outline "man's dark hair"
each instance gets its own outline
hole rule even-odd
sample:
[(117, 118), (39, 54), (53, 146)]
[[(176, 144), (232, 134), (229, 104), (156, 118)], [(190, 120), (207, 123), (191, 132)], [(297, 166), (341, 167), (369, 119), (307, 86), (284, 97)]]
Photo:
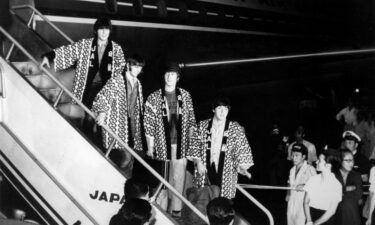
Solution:
[(303, 137), (305, 134), (305, 128), (302, 126), (298, 126), (296, 129), (296, 135), (297, 133), (302, 135)]
[(144, 67), (143, 66), (145, 65), (145, 61), (141, 56), (137, 54), (135, 54), (131, 55), (127, 60), (127, 63), (131, 66), (136, 65)]
[(117, 214), (112, 217), (110, 222), (109, 225), (122, 225), (126, 224), (133, 225), (143, 225), (150, 220), (152, 214), (151, 213), (152, 208), (149, 202), (145, 200), (141, 199), (137, 199), (133, 198), (134, 199), (128, 199), (123, 205)]
[(219, 197), (212, 200), (211, 200), (207, 206), (207, 213), (210, 224), (211, 225), (229, 225), (232, 221), (234, 218), (235, 213), (233, 208), (233, 204), (232, 201), (226, 198), (222, 197)]
[(181, 78), (181, 69), (180, 65), (176, 62), (168, 62), (164, 67), (164, 73), (171, 72), (176, 72), (179, 78)]
[(296, 143), (294, 144), (293, 145), (291, 151), (292, 152), (299, 152), (303, 155), (305, 156), (305, 160), (309, 159), (308, 158), (308, 151), (305, 145), (301, 143)]
[(341, 163), (343, 162), (346, 155), (349, 154), (353, 156), (354, 156), (352, 151), (351, 151), (348, 149), (340, 149), (340, 154), (341, 152), (340, 157), (340, 163)]
[(220, 95), (216, 97), (213, 102), (211, 106), (213, 111), (216, 107), (220, 106), (224, 106), (228, 108), (229, 111), (231, 108), (230, 100), (227, 97)]
[(125, 199), (138, 198), (140, 198), (146, 195), (149, 191), (148, 183), (147, 185), (145, 182), (133, 178), (129, 178), (125, 183), (124, 188)]
[(325, 157), (326, 164), (327, 163), (332, 165), (332, 167), (331, 171), (334, 172), (338, 171), (341, 166), (340, 161), (341, 154), (339, 150), (334, 149), (330, 148), (326, 149), (328, 150), (324, 150), (319, 154), (323, 154)]
[(98, 29), (103, 28), (108, 28), (111, 32), (112, 30), (112, 26), (111, 21), (110, 19), (105, 17), (102, 17), (97, 19), (94, 25), (94, 33), (96, 34)]

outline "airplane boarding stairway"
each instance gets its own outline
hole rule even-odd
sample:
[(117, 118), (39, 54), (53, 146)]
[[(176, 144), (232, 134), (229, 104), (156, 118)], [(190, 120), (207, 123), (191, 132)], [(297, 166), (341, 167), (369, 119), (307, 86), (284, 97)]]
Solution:
[[(26, 43), (26, 52), (32, 52), (30, 56), (35, 59), (26, 61), (17, 45), (17, 52), (9, 55), (8, 59), (0, 57), (0, 158), (1, 164), (0, 171), (35, 210), (40, 216), (45, 224), (108, 224), (110, 219), (118, 210), (124, 201), (123, 191), (124, 183), (126, 179), (114, 164), (76, 128), (69, 123), (67, 119), (82, 118), (84, 110), (70, 104), (71, 96), (64, 92), (59, 98), (61, 88), (69, 91), (73, 74), (72, 70), (59, 73), (50, 72), (64, 88), (58, 85), (48, 76), (38, 68), (36, 60), (42, 53), (51, 48), (44, 40), (25, 24), (19, 22), (15, 14), (13, 20), (18, 21), (16, 31), (22, 30), (28, 36), (33, 37), (25, 39), (22, 35), (15, 35), (18, 42)], [(178, 224), (177, 222), (155, 204), (153, 204), (156, 214), (156, 225)], [(249, 224), (242, 217), (237, 217), (235, 224)], [(43, 47), (34, 48), (33, 40)], [(21, 59), (21, 62), (13, 62)]]
[[(46, 85), (51, 85), (47, 80), (41, 81), (46, 75), (40, 74), (36, 76), (33, 71), (26, 76), (20, 72), (28, 66), (31, 62), (17, 62), (11, 63), (1, 56), (0, 61), (1, 80), (0, 85), (0, 148), (1, 172), (27, 200), (43, 219), (45, 224), (108, 224), (110, 219), (119, 209), (124, 201), (123, 190), (125, 178), (111, 161), (106, 158), (102, 152), (91, 143), (75, 128), (66, 120), (62, 113), (58, 112), (49, 102), (48, 96), (44, 96), (43, 91), (37, 90)], [(175, 224), (176, 222), (156, 206), (156, 224)], [(29, 42), (29, 38), (25, 40), (21, 35), (18, 40)], [(10, 59), (17, 59), (19, 54), (15, 53)], [(33, 35), (33, 31), (29, 30), (26, 36)], [(18, 30), (25, 28), (18, 23)], [(38, 57), (38, 52), (32, 55)], [(32, 84), (39, 84), (35, 88)], [(32, 49), (33, 44), (28, 44)], [(13, 21), (18, 19), (13, 17)]]

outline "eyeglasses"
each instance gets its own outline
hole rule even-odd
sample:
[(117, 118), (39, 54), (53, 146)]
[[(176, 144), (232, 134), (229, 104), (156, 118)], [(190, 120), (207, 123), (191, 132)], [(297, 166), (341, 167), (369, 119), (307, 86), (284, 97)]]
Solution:
[(344, 159), (343, 161), (350, 163), (350, 162), (354, 162), (354, 160), (352, 159)]

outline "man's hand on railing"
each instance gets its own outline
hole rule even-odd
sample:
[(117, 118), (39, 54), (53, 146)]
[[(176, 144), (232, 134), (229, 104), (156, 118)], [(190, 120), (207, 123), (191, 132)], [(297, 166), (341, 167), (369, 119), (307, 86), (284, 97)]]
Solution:
[(96, 123), (100, 126), (103, 126), (105, 124), (105, 120), (106, 114), (105, 112), (101, 112), (97, 115), (96, 119)]
[(49, 59), (45, 56), (44, 55), (42, 62), (40, 66), (42, 67), (47, 66), (45, 67), (50, 68), (50, 66)]
[(202, 175), (207, 173), (207, 170), (206, 165), (205, 167), (201, 160), (196, 160), (197, 169), (199, 174)]
[(238, 173), (239, 173), (244, 176), (245, 176), (249, 179), (253, 178), (252, 177), (251, 173), (248, 172), (247, 169), (241, 166), (240, 165), (238, 169)]
[(151, 158), (153, 158), (153, 147), (149, 147), (146, 153), (147, 156)]

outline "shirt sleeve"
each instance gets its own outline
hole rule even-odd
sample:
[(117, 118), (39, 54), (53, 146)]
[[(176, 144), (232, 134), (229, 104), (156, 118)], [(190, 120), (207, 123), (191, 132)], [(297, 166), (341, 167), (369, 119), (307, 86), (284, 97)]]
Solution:
[(189, 140), (190, 141), (189, 146), (190, 146), (187, 153), (186, 157), (190, 160), (199, 159), (203, 161), (203, 156), (204, 146), (202, 138), (203, 138), (201, 134), (202, 134), (201, 124), (200, 124), (198, 130), (195, 126), (193, 129), (192, 135)]
[(336, 187), (334, 192), (332, 194), (332, 200), (336, 202), (341, 202), (342, 198), (342, 186), (340, 182), (338, 180), (336, 183)]
[(312, 186), (312, 179), (310, 178), (307, 182), (303, 188), (303, 190), (307, 192), (308, 194), (311, 190)]
[(370, 179), (369, 177), (370, 186), (369, 191), (374, 192), (375, 194), (375, 167), (372, 167), (370, 171)]
[(238, 130), (238, 134), (235, 152), (234, 157), (233, 159), (237, 167), (240, 166), (245, 169), (247, 169), (254, 165), (252, 153), (251, 148), (249, 144), (245, 134), (242, 128)]
[(157, 111), (155, 102), (153, 100), (153, 94), (147, 98), (145, 105), (144, 124), (145, 132), (146, 136), (153, 137), (155, 137), (157, 124), (156, 125), (157, 116), (156, 111)]
[(77, 61), (79, 57), (80, 53), (80, 52), (84, 46), (84, 40), (81, 40), (81, 41), (73, 43), (68, 45), (62, 46), (53, 50), (55, 54), (54, 61), (54, 67), (55, 71), (58, 71), (66, 69), (72, 67)]

